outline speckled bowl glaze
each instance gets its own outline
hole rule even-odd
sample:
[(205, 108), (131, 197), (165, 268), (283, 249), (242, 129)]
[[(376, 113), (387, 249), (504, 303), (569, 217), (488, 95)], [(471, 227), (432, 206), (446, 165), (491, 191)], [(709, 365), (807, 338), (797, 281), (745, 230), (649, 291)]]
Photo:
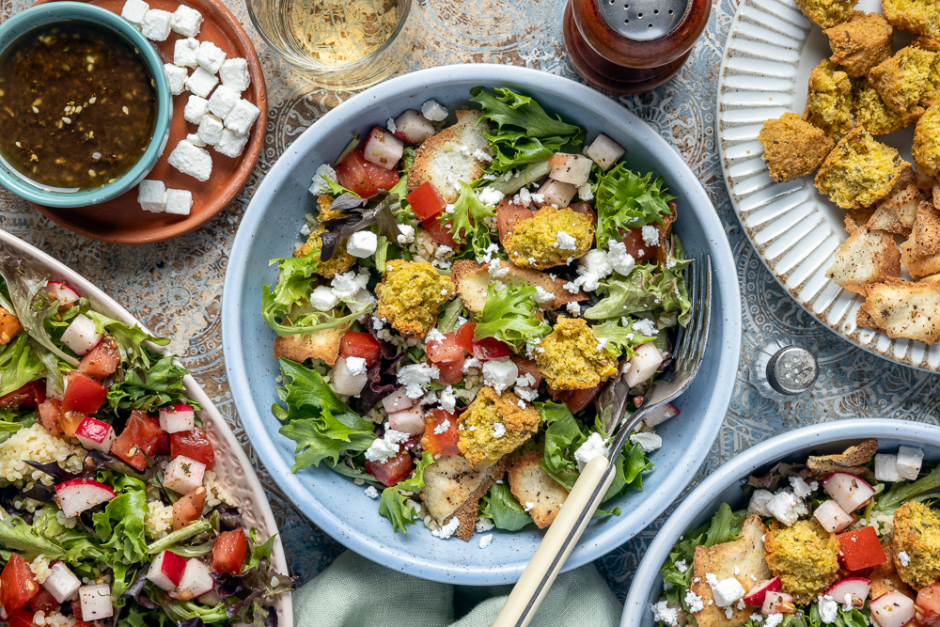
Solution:
[[(245, 530), (255, 527), (261, 539), (278, 533), (277, 524), (264, 490), (248, 458), (220, 412), (192, 376), (188, 375), (183, 379), (189, 397), (204, 407), (198, 414), (214, 447), (215, 455), (214, 469), (220, 481), (230, 492), (241, 512)], [(81, 275), (40, 250), (0, 229), (0, 254), (12, 256), (47, 274), (50, 279), (67, 282), (97, 310), (124, 323), (145, 327), (113, 299)], [(292, 599), (289, 593), (279, 597), (273, 605), (278, 613), (278, 627), (293, 627)], [(281, 573), (289, 573), (282, 542), (277, 538), (272, 556), (272, 565)], [(165, 349), (151, 344), (155, 351), (165, 355)]]
[(714, 313), (706, 361), (692, 389), (676, 402), (683, 415), (660, 427), (665, 446), (650, 456), (656, 468), (644, 478), (644, 491), (630, 493), (608, 504), (621, 507), (623, 514), (591, 522), (565, 567), (573, 568), (596, 559), (631, 538), (657, 517), (686, 487), (708, 455), (728, 408), (739, 357), (741, 337), (740, 298), (734, 260), (719, 219), (701, 184), (675, 151), (647, 125), (612, 100), (580, 84), (553, 75), (517, 67), (473, 64), (429, 69), (399, 77), (364, 92), (331, 111), (294, 141), (265, 177), (244, 216), (230, 255), (223, 296), (223, 341), (227, 373), (240, 418), (260, 459), (287, 495), (318, 526), (347, 547), (379, 563), (425, 579), (475, 586), (516, 582), (544, 534), (534, 529), (515, 533), (496, 532), (492, 546), (480, 550), (476, 539), (440, 541), (419, 524), (400, 534), (378, 512), (378, 503), (366, 496), (363, 489), (325, 467), (306, 469), (293, 475), (294, 443), (278, 434), (279, 423), (272, 414), (278, 368), (271, 354), (275, 334), (264, 323), (261, 313), (262, 284), (274, 284), (277, 274), (268, 260), (288, 254), (296, 243), (305, 214), (314, 210), (314, 198), (306, 191), (318, 165), (335, 160), (355, 132), (362, 138), (373, 126), (433, 98), (452, 110), (467, 103), (472, 86), (507, 86), (536, 98), (547, 110), (587, 129), (592, 136), (602, 130), (627, 149), (626, 162), (633, 170), (659, 172), (677, 199), (679, 215), (675, 227), (689, 254), (710, 253), (715, 267)]
[(159, 54), (146, 38), (129, 23), (113, 12), (82, 2), (63, 1), (37, 5), (19, 13), (0, 24), (0, 57), (8, 46), (21, 36), (39, 27), (50, 24), (74, 21), (91, 22), (112, 32), (139, 52), (142, 60), (153, 78), (157, 108), (152, 137), (145, 153), (136, 164), (114, 182), (99, 188), (71, 193), (54, 191), (46, 186), (29, 180), (0, 159), (0, 184), (15, 194), (29, 201), (52, 207), (73, 208), (99, 204), (121, 195), (144, 179), (160, 158), (167, 140), (173, 113), (172, 97)]
[(803, 462), (808, 455), (841, 453), (848, 447), (869, 439), (877, 439), (882, 452), (895, 452), (901, 444), (925, 449), (925, 463), (936, 464), (940, 459), (940, 428), (912, 421), (879, 418), (863, 419), (840, 420), (801, 428), (772, 438), (742, 452), (714, 472), (684, 499), (664, 524), (648, 548), (634, 576), (625, 604), (621, 627), (656, 627), (649, 607), (661, 597), (663, 583), (660, 571), (669, 553), (685, 532), (708, 521), (723, 501), (735, 509), (747, 506), (741, 488), (741, 481), (752, 474), (766, 472), (779, 461)]

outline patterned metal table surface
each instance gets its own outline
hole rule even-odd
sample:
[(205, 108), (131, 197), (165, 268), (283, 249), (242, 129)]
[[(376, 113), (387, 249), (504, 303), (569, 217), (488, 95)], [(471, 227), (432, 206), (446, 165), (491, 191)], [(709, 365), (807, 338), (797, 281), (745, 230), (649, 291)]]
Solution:
[[(854, 348), (811, 319), (775, 282), (749, 246), (731, 209), (721, 174), (714, 129), (717, 81), (722, 49), (736, 6), (732, 0), (717, 0), (706, 32), (680, 74), (652, 94), (620, 99), (621, 103), (656, 128), (684, 157), (710, 194), (721, 216), (736, 259), (743, 302), (744, 338), (741, 367), (727, 418), (700, 477), (751, 445), (791, 428), (839, 418), (881, 416), (937, 423), (933, 409), (940, 404), (940, 387), (936, 376), (895, 365)], [(267, 82), (270, 107), (265, 145), (257, 169), (236, 201), (200, 230), (171, 241), (139, 247), (123, 247), (86, 240), (52, 224), (20, 200), (0, 188), (0, 226), (72, 266), (120, 301), (156, 332), (172, 339), (171, 345), (207, 390), (248, 450), (247, 437), (240, 427), (227, 385), (221, 343), (221, 295), (228, 254), (242, 215), (260, 180), (287, 146), (322, 115), (354, 94), (316, 88), (298, 72), (269, 52), (252, 28), (241, 0), (226, 0), (256, 42)], [(419, 17), (424, 32), (402, 71), (465, 62), (517, 64), (577, 79), (566, 60), (562, 39), (562, 16), (566, 0), (420, 0)], [(819, 355), (821, 375), (814, 392), (780, 406), (761, 397), (747, 381), (747, 362), (756, 345), (783, 332), (796, 336)], [(261, 477), (269, 492), (293, 570), (305, 582), (327, 566), (342, 548), (295, 511), (262, 468)], [(661, 521), (596, 563), (621, 600), (646, 547)], [(0, 0), (0, 21), (29, 5), (27, 0)]]

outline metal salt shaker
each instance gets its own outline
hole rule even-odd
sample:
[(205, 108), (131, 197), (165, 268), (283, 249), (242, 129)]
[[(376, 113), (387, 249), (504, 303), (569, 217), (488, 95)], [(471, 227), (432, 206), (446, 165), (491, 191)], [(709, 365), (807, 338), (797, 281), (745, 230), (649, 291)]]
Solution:
[(780, 402), (789, 401), (813, 388), (819, 376), (818, 361), (813, 353), (799, 344), (795, 338), (783, 337), (765, 342), (755, 350), (755, 355), (751, 362), (749, 370), (749, 380), (761, 395), (768, 399)]

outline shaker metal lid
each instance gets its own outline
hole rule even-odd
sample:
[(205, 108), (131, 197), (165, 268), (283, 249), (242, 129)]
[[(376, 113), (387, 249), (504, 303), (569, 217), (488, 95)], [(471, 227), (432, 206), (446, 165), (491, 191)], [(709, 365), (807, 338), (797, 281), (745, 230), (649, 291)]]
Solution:
[(779, 393), (787, 395), (795, 395), (805, 392), (814, 386), (818, 378), (818, 364), (814, 355), (805, 349), (797, 346), (787, 346), (776, 352), (768, 361), (766, 373), (768, 382), (773, 389)]
[(672, 32), (681, 23), (692, 4), (691, 0), (596, 0), (600, 14), (609, 27), (625, 38), (643, 42), (663, 38)]

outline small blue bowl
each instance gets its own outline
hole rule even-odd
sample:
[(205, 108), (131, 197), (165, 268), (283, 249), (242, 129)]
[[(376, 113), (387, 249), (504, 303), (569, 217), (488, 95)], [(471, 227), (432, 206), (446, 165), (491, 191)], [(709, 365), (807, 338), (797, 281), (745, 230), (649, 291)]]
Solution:
[(99, 204), (121, 195), (140, 183), (156, 164), (162, 154), (169, 136), (173, 111), (172, 97), (161, 59), (152, 44), (128, 22), (111, 11), (84, 2), (49, 2), (26, 9), (0, 24), (0, 55), (19, 38), (34, 29), (56, 23), (89, 22), (109, 30), (122, 39), (138, 52), (151, 75), (156, 92), (157, 110), (150, 143), (144, 154), (134, 166), (115, 181), (100, 188), (71, 192), (56, 191), (37, 182), (33, 182), (0, 159), (0, 185), (26, 200), (49, 207), (70, 208)]

